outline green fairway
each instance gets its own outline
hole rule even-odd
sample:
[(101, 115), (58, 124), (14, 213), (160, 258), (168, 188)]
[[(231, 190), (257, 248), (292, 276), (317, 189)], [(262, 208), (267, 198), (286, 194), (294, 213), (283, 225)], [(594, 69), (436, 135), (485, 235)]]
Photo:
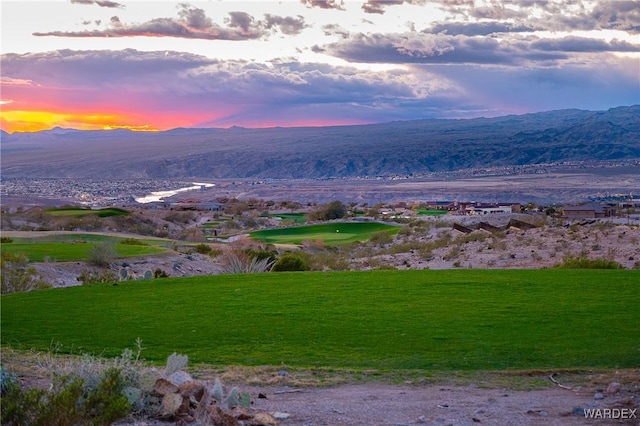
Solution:
[(47, 209), (47, 213), (54, 216), (61, 216), (80, 217), (90, 215), (96, 215), (100, 217), (106, 217), (124, 215), (128, 215), (131, 213), (126, 210), (118, 208), (107, 208), (94, 210), (90, 209), (75, 207), (68, 207), (64, 208)]
[(349, 243), (357, 241), (367, 241), (375, 232), (386, 231), (395, 234), (400, 228), (395, 226), (374, 222), (357, 223), (353, 222), (338, 222), (316, 225), (273, 229), (256, 231), (249, 234), (254, 239), (274, 244), (300, 244), (304, 241), (310, 240), (312, 241), (321, 240), (326, 244), (331, 245)]
[[(93, 243), (85, 242), (16, 242), (8, 244), (3, 244), (0, 248), (2, 252), (23, 253), (28, 257), (30, 261), (39, 262), (46, 260), (57, 261), (68, 261), (85, 260), (89, 250), (93, 245)], [(122, 258), (150, 255), (162, 253), (166, 250), (159, 247), (132, 245), (114, 244), (116, 256)]]
[(447, 210), (443, 210), (425, 209), (421, 209), (419, 210), (418, 211), (418, 215), (437, 216), (445, 215), (449, 212)]
[(253, 275), (229, 275), (141, 281), (46, 290), (2, 296), (2, 345), (22, 349), (48, 350), (53, 342), (62, 344), (63, 351), (118, 355), (123, 348), (132, 347), (137, 337), (142, 338), (145, 358), (159, 362), (175, 351), (188, 355), (192, 361), (223, 365), (286, 365), (298, 367), (459, 370), (561, 368), (636, 367), (640, 366), (640, 317), (638, 309), (640, 271), (600, 270), (434, 270), (309, 273), (269, 273)]
[(302, 212), (296, 213), (285, 213), (269, 214), (268, 217), (274, 217), (279, 218), (284, 221), (288, 221), (293, 222), (299, 224), (304, 224), (307, 220), (306, 213)]

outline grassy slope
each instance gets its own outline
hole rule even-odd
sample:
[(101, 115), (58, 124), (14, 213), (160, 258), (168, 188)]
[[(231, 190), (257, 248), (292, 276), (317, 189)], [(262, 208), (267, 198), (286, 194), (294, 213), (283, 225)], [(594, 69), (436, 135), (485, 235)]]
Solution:
[(381, 231), (388, 231), (394, 233), (398, 231), (399, 227), (373, 222), (360, 223), (344, 222), (331, 223), (316, 225), (282, 228), (272, 229), (252, 232), (250, 235), (254, 239), (261, 240), (268, 243), (279, 244), (300, 244), (306, 240), (321, 240), (326, 244), (341, 244), (359, 241), (364, 241), (369, 239), (373, 233)]
[[(47, 258), (52, 261), (69, 261), (82, 260), (86, 259), (88, 251), (94, 245), (91, 243), (85, 243), (81, 242), (73, 243), (47, 242), (43, 243), (29, 242), (14, 242), (9, 244), (3, 244), (0, 248), (3, 251), (18, 253), (25, 253), (30, 261), (39, 262), (43, 261)], [(165, 249), (150, 246), (146, 246), (115, 244), (114, 247), (117, 257), (130, 257), (151, 255), (162, 253)]]
[(512, 369), (582, 367), (637, 367), (640, 359), (638, 300), (640, 271), (520, 270), (462, 271), (386, 271), (331, 273), (281, 273), (201, 277), (69, 288), (2, 296), (2, 344), (20, 348), (48, 349), (53, 341), (62, 343), (64, 350), (85, 351), (115, 355), (141, 337), (147, 359), (160, 361), (173, 351), (188, 354), (193, 361), (216, 364), (275, 365), (397, 369)]
[(129, 211), (117, 208), (107, 208), (94, 210), (90, 209), (78, 208), (59, 208), (55, 209), (50, 209), (46, 211), (53, 216), (57, 216), (80, 217), (90, 215), (96, 215), (99, 217), (105, 217), (125, 215), (125, 216), (130, 214)]

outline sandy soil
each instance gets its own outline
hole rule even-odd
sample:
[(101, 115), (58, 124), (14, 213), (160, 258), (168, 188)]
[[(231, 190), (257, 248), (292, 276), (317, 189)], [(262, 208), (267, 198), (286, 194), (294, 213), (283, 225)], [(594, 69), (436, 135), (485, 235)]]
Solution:
[[(615, 394), (606, 393), (607, 386), (575, 386), (568, 390), (550, 383), (548, 388), (536, 390), (512, 390), (504, 388), (485, 388), (471, 384), (463, 386), (439, 385), (418, 386), (371, 383), (367, 384), (350, 384), (326, 388), (260, 387), (242, 387), (242, 392), (250, 392), (252, 399), (252, 412), (265, 412), (274, 415), (281, 426), (400, 426), (404, 425), (463, 426), (480, 424), (493, 425), (639, 425), (640, 383), (623, 384)], [(585, 419), (584, 409), (625, 409), (626, 419)], [(171, 424), (171, 422), (149, 419), (128, 419), (117, 425), (157, 426)]]

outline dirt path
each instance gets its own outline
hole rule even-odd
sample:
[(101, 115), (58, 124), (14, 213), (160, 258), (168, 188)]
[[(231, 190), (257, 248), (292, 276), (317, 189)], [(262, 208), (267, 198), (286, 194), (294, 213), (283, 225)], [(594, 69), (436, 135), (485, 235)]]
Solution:
[(478, 424), (501, 425), (536, 425), (639, 424), (637, 418), (628, 421), (607, 423), (600, 420), (586, 420), (582, 409), (613, 407), (638, 408), (640, 393), (625, 392), (596, 400), (591, 390), (567, 390), (558, 388), (530, 391), (509, 391), (502, 389), (483, 389), (472, 385), (464, 387), (440, 386), (412, 387), (367, 384), (342, 386), (333, 388), (304, 390), (292, 393), (267, 393), (268, 399), (256, 399), (254, 407), (261, 411), (288, 413), (290, 417), (282, 421), (281, 425), (409, 425), (414, 424), (437, 425), (473, 425)]

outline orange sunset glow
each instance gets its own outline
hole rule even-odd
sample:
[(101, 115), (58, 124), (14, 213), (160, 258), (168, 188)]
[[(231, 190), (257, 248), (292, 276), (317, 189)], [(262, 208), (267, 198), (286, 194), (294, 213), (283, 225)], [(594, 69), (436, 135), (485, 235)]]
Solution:
[(110, 130), (123, 128), (135, 131), (158, 131), (159, 129), (152, 125), (139, 123), (132, 123), (129, 117), (112, 114), (105, 114), (101, 113), (87, 114), (55, 112), (45, 111), (33, 111), (15, 110), (13, 111), (3, 111), (1, 121), (2, 129), (10, 133), (17, 132), (32, 132), (51, 129), (55, 127), (70, 128), (85, 130)]

